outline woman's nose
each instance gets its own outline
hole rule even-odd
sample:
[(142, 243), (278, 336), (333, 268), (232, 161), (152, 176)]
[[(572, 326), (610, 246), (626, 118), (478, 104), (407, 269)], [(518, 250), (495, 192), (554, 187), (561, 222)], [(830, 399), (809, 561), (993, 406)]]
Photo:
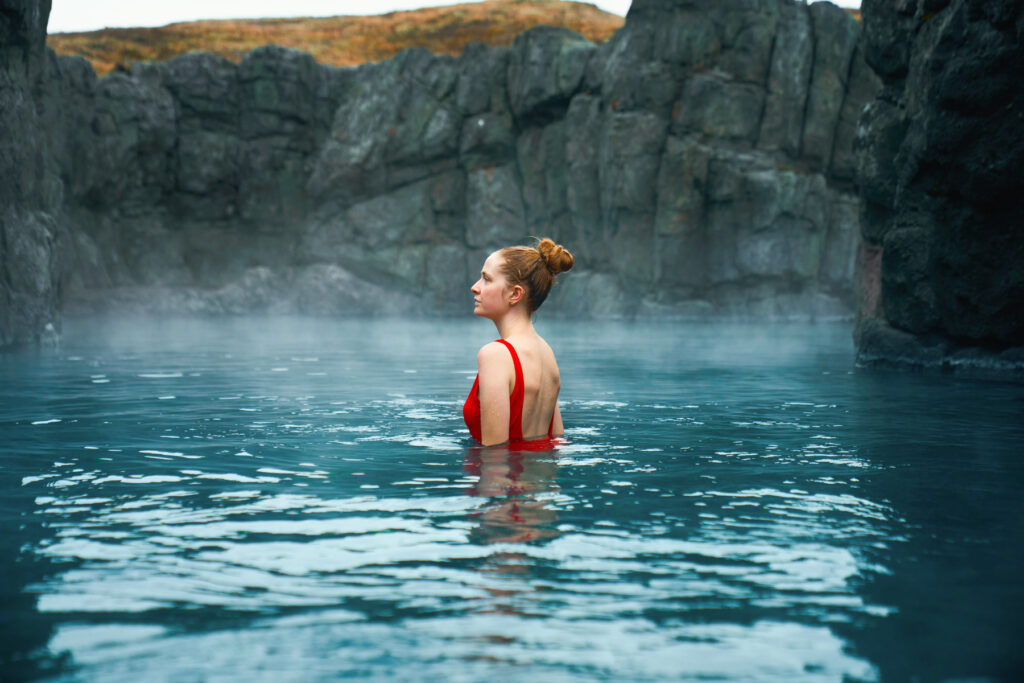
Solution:
[(471, 292), (475, 294), (479, 294), (479, 280), (473, 284), (471, 288)]

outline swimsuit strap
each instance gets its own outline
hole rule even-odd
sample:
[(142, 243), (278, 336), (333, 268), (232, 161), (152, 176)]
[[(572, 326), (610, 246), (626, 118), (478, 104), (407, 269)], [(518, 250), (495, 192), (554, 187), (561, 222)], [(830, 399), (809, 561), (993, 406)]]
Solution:
[(519, 358), (512, 344), (504, 339), (496, 339), (507, 347), (512, 357), (515, 373), (515, 384), (510, 399), (510, 414), (509, 441), (522, 441), (522, 417), (525, 388), (524, 376)]

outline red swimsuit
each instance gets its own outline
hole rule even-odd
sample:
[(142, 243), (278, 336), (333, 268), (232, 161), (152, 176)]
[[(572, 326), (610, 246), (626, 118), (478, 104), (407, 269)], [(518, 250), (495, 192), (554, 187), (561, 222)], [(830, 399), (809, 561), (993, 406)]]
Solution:
[[(533, 450), (535, 446), (545, 445), (545, 449), (552, 447), (549, 442), (553, 434), (554, 414), (552, 417), (547, 436), (527, 442), (523, 441), (522, 426), (522, 417), (524, 398), (524, 378), (519, 358), (512, 344), (503, 339), (496, 340), (508, 348), (513, 361), (515, 373), (515, 384), (510, 397), (510, 411), (509, 438), (510, 446), (521, 448), (526, 444), (530, 444), (528, 450)], [(470, 393), (464, 404), (463, 411), (464, 419), (472, 437), (478, 442), (482, 442), (481, 408), (479, 397), (479, 375), (477, 375)]]

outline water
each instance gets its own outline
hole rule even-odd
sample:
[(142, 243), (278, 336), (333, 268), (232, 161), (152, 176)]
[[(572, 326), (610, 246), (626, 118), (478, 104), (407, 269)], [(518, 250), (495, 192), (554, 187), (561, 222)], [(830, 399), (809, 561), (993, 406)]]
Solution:
[(325, 680), (341, 676), (389, 680), (937, 680), (963, 678), (1014, 680), (1024, 672), (1023, 485), (1024, 386), (942, 377), (855, 371), (849, 327), (539, 322), (561, 361), (567, 441), (556, 454), (479, 454), (468, 448), (460, 407), (473, 378), (475, 350), (495, 335), (486, 321), (385, 322), (288, 320), (68, 324), (61, 351), (0, 356), (1, 679), (101, 680)]

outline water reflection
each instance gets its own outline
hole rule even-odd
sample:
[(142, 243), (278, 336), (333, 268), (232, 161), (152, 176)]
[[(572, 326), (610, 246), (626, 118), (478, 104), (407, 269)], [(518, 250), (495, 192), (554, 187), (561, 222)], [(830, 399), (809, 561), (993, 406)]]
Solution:
[(555, 525), (558, 519), (557, 512), (546, 493), (560, 493), (556, 482), (557, 468), (557, 450), (512, 450), (502, 447), (483, 448), (472, 447), (466, 450), (464, 472), (477, 480), (467, 494), (492, 499), (484, 509), (474, 514), (480, 522), (470, 533), (470, 541), (478, 544), (517, 543), (551, 539), (558, 535)]
[[(557, 495), (557, 450), (512, 450), (506, 447), (474, 447), (465, 450), (463, 471), (477, 482), (465, 491), (470, 496), (486, 499), (486, 505), (470, 514), (477, 524), (469, 531), (468, 542), (479, 546), (497, 546), (475, 567), (481, 576), (481, 586), (487, 591), (487, 598), (479, 601), (473, 612), (477, 615), (501, 615), (534, 618), (544, 614), (542, 603), (544, 588), (538, 585), (536, 560), (520, 546), (549, 540), (559, 535), (555, 525), (559, 517), (548, 493)], [(505, 652), (505, 648), (517, 645), (516, 633), (500, 628), (468, 636), (469, 641), (484, 647), (486, 651), (471, 649), (461, 656), (465, 661), (514, 662)]]

